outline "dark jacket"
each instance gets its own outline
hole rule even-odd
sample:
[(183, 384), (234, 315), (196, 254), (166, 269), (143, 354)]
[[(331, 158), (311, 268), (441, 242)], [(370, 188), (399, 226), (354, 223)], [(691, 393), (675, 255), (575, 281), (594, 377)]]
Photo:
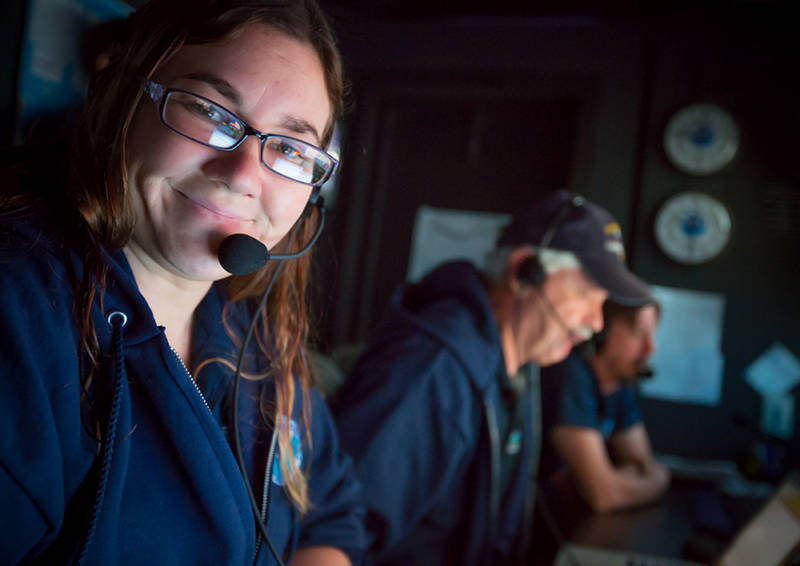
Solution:
[(498, 421), (504, 404), (500, 383), (505, 371), (497, 326), (479, 275), (470, 264), (458, 262), (442, 266), (417, 284), (403, 287), (393, 298), (388, 318), (373, 335), (366, 351), (331, 403), (344, 449), (353, 455), (365, 489), (374, 562), (380, 564), (466, 565), (509, 563), (521, 546), (522, 522), (532, 462), (539, 445), (533, 438), (531, 400), (526, 396), (521, 403), (524, 424), (520, 466), (512, 475), (505, 493), (500, 493)]
[[(257, 548), (256, 528), (243, 481), (229, 443), (231, 371), (219, 363), (208, 364), (199, 374), (197, 386), (168, 342), (139, 291), (123, 252), (106, 256), (109, 269), (103, 303), (95, 299), (91, 313), (103, 355), (88, 395), (103, 427), (115, 422), (115, 441), (98, 454), (94, 423), (81, 400), (81, 374), (86, 371), (75, 322), (70, 269), (80, 276), (81, 264), (75, 252), (52, 238), (38, 224), (4, 221), (0, 227), (0, 325), (3, 335), (0, 358), (0, 562), (65, 563), (72, 560), (89, 532), (93, 533), (85, 550), (85, 564), (202, 564), (251, 565)], [(357, 562), (364, 546), (359, 487), (352, 478), (350, 461), (340, 456), (332, 420), (319, 394), (311, 391), (313, 450), (305, 445), (299, 401), (292, 416), (297, 440), (295, 462), (311, 455), (309, 493), (313, 508), (299, 523), (298, 517), (273, 472), (280, 454), (269, 467), (270, 431), (262, 442), (245, 442), (244, 451), (251, 465), (251, 482), (259, 498), (267, 485), (267, 529), (278, 552), (291, 553), (296, 546), (331, 545), (344, 549)], [(235, 360), (236, 348), (222, 326), (223, 293), (219, 283), (212, 288), (195, 313), (192, 360), (219, 357)], [(232, 325), (245, 327), (248, 313), (242, 305), (232, 305)], [(113, 312), (123, 313), (128, 320), (116, 335), (106, 318)], [(272, 381), (265, 380), (250, 388), (258, 395), (272, 395)], [(253, 422), (256, 403), (243, 403), (242, 421)], [(259, 544), (259, 564), (274, 564), (265, 544)], [(252, 439), (265, 432), (247, 428)]]

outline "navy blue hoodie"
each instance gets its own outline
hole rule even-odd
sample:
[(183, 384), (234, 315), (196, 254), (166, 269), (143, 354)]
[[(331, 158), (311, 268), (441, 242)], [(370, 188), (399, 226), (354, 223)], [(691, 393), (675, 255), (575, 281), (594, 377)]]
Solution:
[[(89, 533), (96, 500), (95, 526), (84, 556), (84, 564), (181, 564), (250, 565), (258, 551), (258, 565), (275, 563), (264, 544), (260, 543), (245, 486), (229, 444), (231, 370), (216, 362), (199, 371), (197, 386), (169, 344), (140, 293), (122, 251), (106, 257), (109, 269), (102, 307), (96, 299), (91, 312), (103, 356), (92, 386), (95, 409), (105, 426), (114, 414), (116, 435), (109, 454), (99, 453), (91, 419), (82, 418), (80, 375), (84, 368), (74, 316), (70, 263), (80, 275), (79, 258), (32, 223), (3, 223), (0, 235), (0, 324), (3, 334), (0, 357), (0, 561), (5, 564), (31, 561), (50, 564), (71, 562)], [(351, 462), (340, 455), (334, 424), (318, 392), (311, 390), (311, 433), (313, 449), (306, 445), (298, 401), (291, 418), (295, 462), (308, 468), (311, 511), (300, 519), (282, 488), (276, 452), (268, 465), (272, 435), (245, 426), (245, 454), (256, 496), (266, 500), (268, 533), (278, 552), (290, 555), (296, 547), (331, 545), (346, 551), (354, 562), (359, 562), (365, 544), (360, 488), (353, 478)], [(221, 322), (224, 297), (219, 283), (214, 285), (195, 313), (192, 359), (235, 358), (236, 351)], [(254, 422), (257, 404), (253, 399), (272, 394), (271, 380), (247, 384), (241, 422)], [(128, 321), (114, 337), (106, 316), (114, 311), (123, 313)], [(247, 313), (241, 305), (232, 305), (232, 325), (246, 326)], [(115, 382), (118, 386), (117, 407), (111, 402)]]
[(533, 438), (533, 401), (526, 397), (523, 407), (524, 423), (521, 462), (504, 493), (498, 493), (498, 469), (492, 469), (495, 457), (490, 435), (496, 430), (501, 407), (500, 372), (505, 373), (498, 329), (478, 272), (469, 263), (456, 262), (441, 267), (417, 284), (403, 287), (393, 298), (388, 318), (373, 335), (367, 349), (331, 403), (344, 449), (354, 456), (368, 504), (367, 526), (372, 538), (372, 553), (375, 564), (436, 565), (457, 564), (463, 566), (512, 562), (522, 543), (522, 520), (532, 463), (539, 445)]

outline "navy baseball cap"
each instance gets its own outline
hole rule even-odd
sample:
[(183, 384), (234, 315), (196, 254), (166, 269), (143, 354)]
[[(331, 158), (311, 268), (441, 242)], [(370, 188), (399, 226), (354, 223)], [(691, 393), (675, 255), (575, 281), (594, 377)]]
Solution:
[(624, 248), (620, 226), (608, 211), (570, 191), (560, 190), (543, 194), (527, 208), (514, 214), (511, 223), (504, 228), (497, 242), (497, 246), (511, 246), (528, 245), (572, 252), (577, 258), (586, 274), (596, 283), (608, 291), (610, 299), (619, 304), (630, 306), (640, 306), (653, 301), (648, 285), (636, 276), (627, 268)]

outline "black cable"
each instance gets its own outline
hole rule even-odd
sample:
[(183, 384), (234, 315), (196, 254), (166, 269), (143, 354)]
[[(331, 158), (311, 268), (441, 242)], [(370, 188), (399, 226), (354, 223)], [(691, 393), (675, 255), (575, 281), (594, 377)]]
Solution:
[[(245, 352), (253, 335), (260, 313), (264, 306), (271, 290), (281, 270), (284, 260), (280, 259), (265, 291), (252, 317), (244, 337), (237, 363), (234, 379), (233, 400), (233, 431), (236, 459), (243, 477), (247, 493), (250, 501), (253, 514), (261, 534), (269, 549), (279, 566), (285, 566), (271, 541), (267, 533), (266, 527), (252, 489), (243, 457), (239, 429), (239, 419), (238, 410), (241, 373)], [(269, 474), (269, 469), (264, 471)]]
[[(284, 259), (299, 257), (294, 254), (281, 254), (277, 259), (277, 264), (270, 280), (253, 314), (249, 325), (243, 339), (234, 376), (233, 401), (233, 421), (234, 451), (239, 468), (242, 475), (255, 520), (259, 530), (270, 552), (279, 566), (285, 566), (267, 533), (266, 526), (251, 486), (243, 457), (239, 429), (239, 390), (244, 356), (255, 329), (260, 313), (264, 307), (271, 291), (283, 266)], [(286, 248), (290, 250), (299, 224), (293, 230)], [(318, 230), (312, 242), (320, 235)], [(307, 252), (310, 246), (306, 246), (302, 252)], [(269, 470), (265, 470), (265, 474), (269, 474)]]
[(557, 312), (554, 306), (545, 293), (543, 288), (537, 288), (537, 291), (545, 306), (545, 309), (553, 320), (554, 319), (561, 328), (574, 343), (578, 343), (586, 341), (590, 337), (582, 336), (577, 330), (569, 328), (569, 327), (563, 319)]
[[(537, 494), (537, 505), (541, 511), (541, 515), (556, 540), (559, 550), (562, 550), (564, 554), (573, 566), (581, 566), (580, 562), (570, 548), (568, 548), (568, 543), (557, 523), (546, 501), (546, 496), (537, 481), (535, 485), (535, 490)], [(556, 320), (572, 341), (579, 337), (578, 333), (569, 328), (562, 318), (558, 314), (554, 306), (542, 289), (538, 289), (539, 293), (551, 317)]]

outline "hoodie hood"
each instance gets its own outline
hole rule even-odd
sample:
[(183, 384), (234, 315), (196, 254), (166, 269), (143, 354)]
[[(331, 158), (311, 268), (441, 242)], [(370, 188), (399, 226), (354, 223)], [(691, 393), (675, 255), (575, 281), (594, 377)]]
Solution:
[[(402, 332), (410, 327), (423, 330), (448, 347), (457, 359), (476, 388), (482, 391), (489, 386), (501, 361), (502, 351), (500, 347), (498, 327), (490, 306), (487, 293), (480, 275), (473, 265), (467, 262), (452, 262), (437, 268), (417, 283), (402, 285), (395, 294), (390, 304), (391, 314), (387, 327), (393, 331)], [(488, 350), (494, 353), (489, 356), (485, 355)]]

